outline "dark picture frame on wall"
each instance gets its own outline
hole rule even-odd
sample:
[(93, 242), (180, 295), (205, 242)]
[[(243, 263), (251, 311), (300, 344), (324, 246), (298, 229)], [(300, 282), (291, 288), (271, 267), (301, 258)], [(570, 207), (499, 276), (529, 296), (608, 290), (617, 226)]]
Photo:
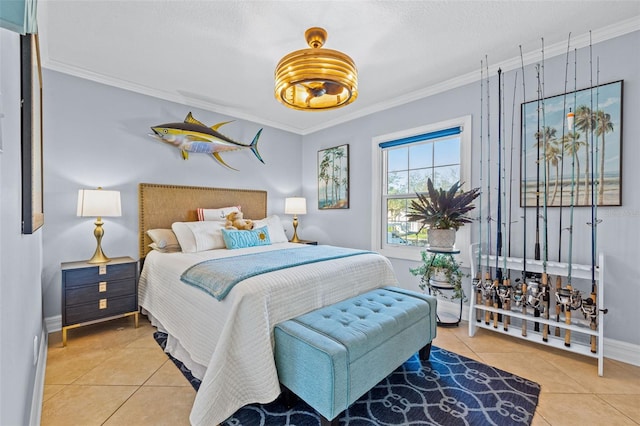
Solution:
[[(571, 206), (572, 170), (574, 177), (574, 206), (592, 206), (592, 179), (596, 184), (595, 203), (599, 206), (622, 206), (622, 165), (623, 81), (619, 80), (569, 93), (523, 103), (521, 108), (522, 130), (522, 143), (526, 143), (526, 157), (525, 147), (521, 146), (521, 161), (520, 206), (525, 207), (525, 193), (527, 207), (535, 207), (538, 183), (540, 187), (540, 196), (545, 195), (543, 186), (545, 163), (547, 171), (547, 207)], [(574, 113), (574, 133), (568, 131), (566, 117), (570, 110)], [(575, 150), (575, 162), (571, 161)], [(538, 144), (538, 131), (541, 137)]]
[(329, 209), (349, 209), (349, 145), (345, 144), (338, 146), (318, 151), (318, 209), (322, 210)]
[(42, 123), (42, 79), (38, 38), (37, 34), (29, 34), (21, 36), (21, 138), (22, 184), (22, 234), (32, 234), (44, 224), (43, 201), (43, 176)]

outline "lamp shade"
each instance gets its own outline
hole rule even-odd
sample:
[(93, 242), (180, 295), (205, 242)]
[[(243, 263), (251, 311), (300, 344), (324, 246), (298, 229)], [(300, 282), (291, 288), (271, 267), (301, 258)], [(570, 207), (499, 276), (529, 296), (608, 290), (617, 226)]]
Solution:
[(307, 214), (306, 205), (306, 199), (303, 197), (290, 197), (285, 199), (285, 214), (295, 214), (293, 215), (302, 214)]
[(120, 192), (118, 191), (97, 189), (98, 190), (81, 189), (78, 193), (77, 216), (88, 217), (98, 217), (121, 216), (121, 207)]

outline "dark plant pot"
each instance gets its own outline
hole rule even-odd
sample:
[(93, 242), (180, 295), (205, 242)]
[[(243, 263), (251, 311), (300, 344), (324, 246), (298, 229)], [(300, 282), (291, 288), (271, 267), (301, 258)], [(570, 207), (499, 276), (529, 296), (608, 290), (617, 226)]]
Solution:
[(442, 251), (452, 250), (455, 243), (456, 233), (456, 229), (428, 229), (428, 238), (429, 248), (437, 250), (444, 250)]

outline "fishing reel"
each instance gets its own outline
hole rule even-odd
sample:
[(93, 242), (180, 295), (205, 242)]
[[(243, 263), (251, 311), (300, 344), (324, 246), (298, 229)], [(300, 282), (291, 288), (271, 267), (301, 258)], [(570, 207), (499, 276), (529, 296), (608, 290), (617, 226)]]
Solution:
[(483, 302), (488, 299), (485, 298), (492, 296), (491, 295), (491, 286), (489, 283), (489, 288), (485, 288), (485, 281), (479, 278), (475, 278), (473, 279), (472, 280), (472, 288), (475, 292), (479, 294), (482, 301)]
[(547, 286), (542, 286), (540, 282), (536, 280), (527, 283), (527, 296), (526, 303), (530, 306), (542, 313), (545, 311), (546, 307), (545, 301), (548, 300), (547, 290)]
[(583, 301), (582, 296), (580, 291), (568, 288), (561, 288), (556, 291), (555, 296), (557, 303), (563, 306), (565, 310), (577, 310), (581, 309), (583, 305)]
[(505, 301), (509, 301), (511, 297), (511, 290), (512, 292), (511, 286), (507, 286), (502, 284), (498, 286), (497, 291), (497, 296), (500, 300), (503, 307), (505, 305)]
[(495, 295), (495, 289), (493, 285), (493, 283), (491, 279), (485, 279), (482, 283), (482, 296), (483, 300), (493, 300)]
[(472, 281), (472, 289), (477, 292), (481, 292), (482, 290), (482, 280), (478, 278), (473, 278)]
[(596, 320), (598, 311), (596, 304), (592, 298), (589, 297), (582, 300), (581, 309), (585, 319)]
[(526, 304), (526, 296), (523, 292), (522, 287), (523, 287), (523, 283), (518, 280), (517, 280), (514, 287), (512, 289), (512, 299), (514, 303), (513, 303), (515, 307), (520, 307), (524, 304)]

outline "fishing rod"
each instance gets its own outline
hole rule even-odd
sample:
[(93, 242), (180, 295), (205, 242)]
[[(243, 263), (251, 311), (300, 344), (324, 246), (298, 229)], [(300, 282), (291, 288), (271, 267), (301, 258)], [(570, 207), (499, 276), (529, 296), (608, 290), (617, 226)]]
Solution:
[[(548, 320), (550, 315), (549, 311), (550, 305), (548, 278), (547, 270), (548, 256), (548, 179), (548, 164), (547, 157), (549, 141), (551, 134), (550, 130), (546, 126), (544, 92), (544, 40), (542, 37), (541, 41), (542, 47), (541, 52), (542, 56), (541, 65), (541, 90), (540, 92), (541, 98), (543, 138), (543, 157), (541, 158), (543, 162), (543, 170), (544, 180), (543, 185), (544, 189), (543, 198), (543, 255), (542, 263), (543, 269), (541, 280), (542, 308), (544, 314), (544, 318)], [(543, 326), (542, 338), (544, 342), (548, 341), (549, 324), (546, 321)]]
[[(541, 103), (541, 85), (540, 64), (536, 64), (537, 94), (537, 131), (535, 136), (537, 140), (536, 167), (536, 208), (535, 212), (536, 220), (534, 254), (534, 260), (541, 260), (540, 245), (540, 182), (540, 151), (542, 134), (540, 121)], [(529, 293), (527, 301), (534, 309), (534, 317), (540, 317), (540, 282), (536, 278), (526, 286)], [(538, 322), (534, 322), (534, 331), (539, 332), (540, 330)]]
[[(485, 55), (486, 81), (487, 105), (487, 192), (487, 245), (486, 264), (485, 279), (483, 283), (483, 295), (485, 302), (485, 306), (490, 306), (495, 294), (495, 289), (494, 289), (490, 274), (490, 266), (491, 238), (491, 157), (490, 120), (490, 81), (487, 55)], [(490, 325), (491, 311), (485, 311), (485, 324)]]
[[(509, 257), (511, 257), (511, 232), (512, 234), (511, 226), (513, 222), (512, 219), (512, 205), (513, 183), (513, 156), (514, 138), (515, 116), (515, 106), (518, 77), (518, 73), (516, 70), (514, 81), (514, 86), (512, 107), (511, 128), (510, 160), (509, 181), (509, 201), (507, 239), (507, 252)], [(506, 260), (505, 263), (506, 266)], [(509, 273), (510, 276), (510, 270)]]
[[(598, 313), (597, 306), (597, 285), (595, 275), (596, 265), (597, 229), (598, 222), (597, 218), (596, 187), (595, 157), (598, 155), (598, 150), (594, 143), (594, 138), (595, 128), (598, 123), (596, 119), (597, 115), (593, 110), (593, 75), (592, 50), (591, 31), (589, 32), (590, 82), (590, 116), (589, 118), (592, 122), (590, 128), (591, 132), (589, 136), (591, 145), (591, 238), (591, 293), (589, 298), (584, 301), (583, 306), (583, 313), (590, 318), (590, 327), (593, 331), (597, 329), (597, 317)], [(592, 335), (590, 339), (591, 352), (596, 354), (596, 337)], [(585, 304), (587, 307), (586, 311), (584, 308)]]
[[(507, 255), (503, 257), (503, 268), (507, 275), (505, 276), (500, 294), (503, 308), (507, 311), (511, 311), (511, 300), (513, 291), (510, 279), (511, 271), (507, 267), (507, 257), (511, 257), (511, 235), (512, 213), (512, 198), (513, 176), (513, 149), (515, 118), (515, 105), (518, 76), (518, 72), (516, 71), (514, 79), (513, 99), (512, 104), (511, 131), (509, 178), (509, 189), (507, 225), (505, 235), (505, 240), (507, 243)], [(508, 327), (510, 323), (510, 316), (505, 316), (503, 323), (504, 331), (508, 331)], [(503, 174), (506, 181), (506, 165)], [(507, 203), (506, 192), (504, 195), (505, 203)]]
[[(565, 120), (563, 119), (562, 132), (562, 137), (561, 142), (562, 144), (560, 164), (561, 176), (560, 202), (559, 211), (558, 262), (562, 262), (562, 236), (563, 230), (562, 226), (563, 214), (564, 173), (564, 160), (565, 128)], [(566, 116), (566, 98), (568, 79), (569, 56), (570, 50), (570, 42), (571, 32), (569, 32), (567, 47), (565, 70), (565, 76), (563, 98), (563, 118)], [(563, 306), (556, 297), (556, 322), (560, 323), (560, 316)], [(560, 275), (556, 275), (555, 289), (556, 295), (562, 288), (562, 279)], [(560, 338), (560, 327), (556, 326), (555, 331), (555, 336)]]
[[(502, 269), (499, 265), (499, 259), (502, 254), (502, 207), (502, 181), (501, 177), (502, 157), (502, 70), (498, 67), (498, 138), (497, 151), (498, 155), (497, 166), (498, 173), (497, 180), (497, 209), (496, 232), (496, 248), (495, 267), (496, 275), (493, 284), (496, 290), (494, 297), (494, 308), (500, 308), (500, 299), (499, 295), (502, 278)], [(494, 328), (498, 327), (499, 314), (494, 313)]]
[[(527, 269), (527, 237), (526, 239), (527, 231), (527, 183), (526, 179), (527, 175), (526, 159), (527, 151), (527, 139), (526, 118), (523, 113), (522, 122), (523, 129), (522, 136), (522, 157), (521, 166), (523, 169), (522, 176), (524, 176), (524, 181), (522, 198), (523, 212), (523, 263), (522, 280), (517, 289), (514, 298), (516, 305), (521, 305), (523, 314), (527, 316), (527, 287), (526, 283)], [(520, 44), (519, 46), (521, 62), (523, 101), (526, 101), (526, 92), (524, 66), (522, 47)], [(523, 317), (521, 329), (522, 336), (527, 336), (527, 321)]]
[[(540, 75), (540, 64), (536, 64), (536, 73), (538, 86), (537, 89), (537, 131), (536, 135), (537, 141), (536, 168), (536, 223), (535, 234), (534, 257), (535, 260), (541, 260), (540, 247), (540, 153), (541, 129), (540, 124), (541, 98)], [(536, 322), (536, 331), (539, 331), (538, 325)]]
[[(576, 133), (574, 127), (575, 113), (570, 109), (567, 118), (567, 125), (571, 139), (570, 151), (571, 155), (571, 179), (570, 202), (569, 229), (568, 257), (567, 270), (567, 284), (566, 288), (562, 288), (556, 292), (556, 300), (564, 307), (565, 317), (565, 324), (571, 325), (571, 310), (576, 310), (581, 308), (582, 304), (582, 298), (579, 291), (573, 290), (572, 283), (573, 240), (574, 209), (575, 203), (575, 188), (576, 184), (575, 173), (575, 167), (577, 154), (576, 143)], [(573, 105), (576, 106), (577, 98), (577, 50), (574, 49), (574, 98)], [(571, 341), (571, 330), (566, 328), (564, 343), (565, 347), (570, 347)]]
[(502, 205), (502, 181), (501, 177), (502, 157), (502, 71), (499, 67), (498, 72), (498, 144), (497, 146), (498, 150), (497, 171), (498, 169), (497, 186), (497, 192), (498, 196), (497, 203), (496, 248), (496, 279), (500, 281), (502, 278), (502, 270), (499, 266), (499, 257), (502, 253)]
[[(479, 242), (477, 258), (477, 268), (476, 277), (473, 278), (473, 287), (476, 293), (476, 305), (480, 305), (483, 303), (482, 296), (482, 235), (482, 191), (480, 191), (479, 200), (478, 220)], [(480, 152), (479, 156), (480, 160), (479, 179), (479, 187), (482, 188), (483, 178), (483, 118), (484, 88), (483, 84), (484, 80), (484, 64), (481, 58), (481, 65), (480, 69), (481, 73), (480, 82)], [(481, 323), (481, 318), (482, 310), (477, 309), (476, 312), (476, 321)]]

